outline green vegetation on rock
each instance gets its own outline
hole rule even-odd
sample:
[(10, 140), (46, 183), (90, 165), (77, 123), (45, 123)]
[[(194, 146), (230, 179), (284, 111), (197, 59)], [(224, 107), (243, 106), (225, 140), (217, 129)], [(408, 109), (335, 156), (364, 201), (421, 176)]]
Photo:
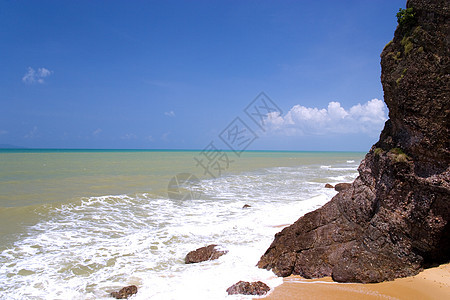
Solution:
[(397, 20), (398, 23), (401, 27), (406, 28), (412, 27), (416, 22), (414, 9), (410, 7), (411, 8), (403, 9), (400, 8), (398, 13), (396, 14)]
[(401, 52), (389, 52), (388, 55), (392, 57), (395, 61), (398, 61), (402, 59), (401, 56)]
[(397, 147), (398, 148), (394, 148), (390, 149), (389, 153), (390, 152), (397, 155), (400, 154), (405, 154), (403, 150), (402, 149)]
[(389, 153), (393, 154), (393, 158), (395, 162), (406, 162), (411, 159), (408, 155), (404, 153), (404, 151), (400, 148), (393, 148), (389, 150)]
[(375, 148), (374, 150), (374, 154), (378, 156), (382, 154), (384, 152), (382, 148)]
[(392, 44), (393, 40), (391, 40), (384, 46), (383, 50), (387, 48), (388, 46)]
[(413, 46), (412, 37), (408, 37), (406, 36), (401, 40), (401, 44), (404, 48), (404, 51), (405, 55), (409, 53), (413, 48)]
[(396, 80), (396, 84), (399, 85), (400, 81), (404, 78), (405, 75), (407, 70), (408, 70), (408, 68), (404, 68), (400, 77)]

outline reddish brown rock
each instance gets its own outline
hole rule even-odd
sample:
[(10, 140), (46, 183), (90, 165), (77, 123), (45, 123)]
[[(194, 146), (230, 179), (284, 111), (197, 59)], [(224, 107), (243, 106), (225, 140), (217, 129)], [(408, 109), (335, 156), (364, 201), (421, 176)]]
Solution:
[(401, 23), (396, 29), (393, 40), (386, 45), (381, 55), (381, 79), (384, 92), (384, 99), (389, 109), (389, 117), (377, 143), (372, 147), (358, 168), (359, 176), (348, 188), (340, 192), (329, 202), (319, 209), (307, 214), (290, 226), (277, 233), (273, 242), (258, 262), (259, 267), (273, 270), (279, 276), (297, 274), (308, 278), (332, 276), (335, 281), (350, 282), (379, 282), (416, 274), (424, 267), (450, 261), (450, 76), (450, 2), (446, 0), (409, 0), (406, 7), (414, 9), (410, 21)]
[(217, 245), (212, 244), (208, 246), (202, 247), (188, 253), (185, 258), (185, 264), (196, 263), (210, 260), (214, 260), (229, 252), (226, 250), (220, 250)]
[(135, 285), (129, 285), (131, 286), (127, 286), (121, 289), (117, 292), (114, 292), (110, 293), (110, 296), (116, 299), (126, 299), (131, 296), (137, 293), (138, 289)]
[(242, 207), (244, 209), (252, 207), (250, 205), (246, 204)]
[(334, 186), (328, 183), (326, 185), (325, 183), (325, 188), (329, 188), (333, 189), (334, 187)]
[(257, 296), (265, 295), (269, 290), (270, 292), (270, 287), (268, 286), (264, 283), (260, 281), (254, 282), (248, 282), (240, 281), (235, 284), (234, 284), (226, 290), (229, 296), (230, 295), (240, 294), (247, 295), (259, 295)]
[(351, 187), (351, 183), (339, 183), (334, 186), (336, 187), (334, 187), (336, 191), (340, 192), (347, 189)]

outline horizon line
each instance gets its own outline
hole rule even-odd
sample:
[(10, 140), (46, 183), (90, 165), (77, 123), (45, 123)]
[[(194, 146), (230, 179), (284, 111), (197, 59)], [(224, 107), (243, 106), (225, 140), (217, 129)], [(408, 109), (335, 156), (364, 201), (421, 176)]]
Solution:
[[(166, 148), (151, 148), (147, 149), (137, 148), (38, 148), (16, 147), (0, 147), (0, 151), (23, 151), (27, 152), (38, 151), (61, 151), (59, 152), (68, 151), (124, 151), (122, 152), (131, 151), (138, 151), (171, 152), (201, 152), (205, 149), (182, 149), (176, 148), (172, 149)], [(272, 150), (255, 149), (251, 150), (246, 150), (241, 153), (248, 152), (356, 152), (366, 152), (368, 151), (348, 150)], [(216, 151), (229, 152), (235, 152), (232, 150), (219, 149)]]

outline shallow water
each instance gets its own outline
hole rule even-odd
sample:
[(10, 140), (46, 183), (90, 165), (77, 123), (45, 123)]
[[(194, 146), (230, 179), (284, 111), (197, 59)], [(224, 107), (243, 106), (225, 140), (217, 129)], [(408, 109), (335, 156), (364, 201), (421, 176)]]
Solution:
[[(134, 284), (140, 287), (135, 299), (178, 299), (182, 298), (209, 299), (236, 298), (226, 295), (225, 289), (239, 280), (261, 280), (273, 287), (283, 282), (271, 272), (254, 267), (273, 239), (273, 235), (281, 229), (275, 226), (294, 222), (302, 215), (326, 203), (335, 194), (334, 190), (324, 188), (324, 183), (350, 182), (357, 176), (356, 168), (363, 157), (363, 153), (321, 152), (247, 152), (240, 157), (228, 154), (233, 160), (228, 169), (216, 178), (210, 178), (193, 160), (199, 153), (191, 151), (116, 151), (18, 152), (11, 151), (0, 153), (0, 291), (0, 299), (105, 299), (109, 292), (126, 285)], [(167, 195), (168, 181), (178, 173), (192, 173), (200, 179), (195, 186), (197, 198), (186, 200), (172, 200)], [(189, 251), (213, 243), (230, 250), (228, 254), (214, 261), (191, 265), (184, 265), (184, 257)], [(244, 204), (252, 205), (250, 209), (241, 209)]]

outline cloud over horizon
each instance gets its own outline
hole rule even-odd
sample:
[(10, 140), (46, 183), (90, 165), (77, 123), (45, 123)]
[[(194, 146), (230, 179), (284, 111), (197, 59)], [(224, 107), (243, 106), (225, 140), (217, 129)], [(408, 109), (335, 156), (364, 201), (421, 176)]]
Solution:
[(48, 77), (49, 76), (54, 72), (50, 70), (43, 67), (44, 68), (38, 68), (37, 71), (30, 67), (28, 67), (28, 70), (22, 78), (22, 82), (30, 84), (36, 83), (43, 84), (44, 82), (44, 78)]
[(377, 99), (373, 99), (364, 104), (358, 104), (353, 106), (347, 110), (343, 108), (339, 102), (329, 102), (328, 107), (320, 109), (314, 107), (312, 108), (299, 105), (293, 106), (286, 115), (282, 116), (277, 112), (268, 114), (267, 119), (268, 133), (272, 133), (290, 136), (317, 135), (351, 133), (365, 133), (369, 135), (378, 135), (387, 119), (387, 108), (382, 100)]

